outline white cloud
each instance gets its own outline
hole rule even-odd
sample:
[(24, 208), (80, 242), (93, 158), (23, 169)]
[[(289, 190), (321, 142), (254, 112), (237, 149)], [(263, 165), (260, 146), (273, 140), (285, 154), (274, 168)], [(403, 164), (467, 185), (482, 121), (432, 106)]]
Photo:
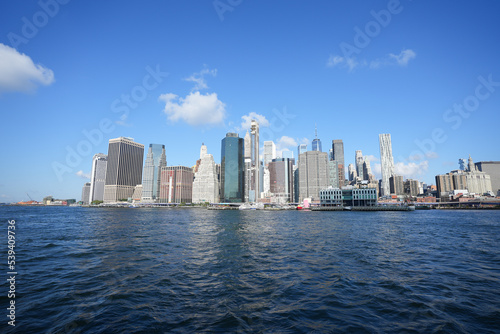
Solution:
[(8, 198), (10, 197), (4, 194), (1, 194), (0, 197), (3, 198)]
[(178, 96), (174, 94), (170, 93), (160, 95), (159, 100), (164, 101), (166, 105), (165, 106), (164, 111), (170, 121), (174, 122), (182, 120), (191, 125), (213, 125), (222, 123), (226, 115), (225, 104), (219, 100), (216, 93), (206, 94), (201, 94), (197, 90), (196, 92), (192, 92), (184, 98)]
[(81, 170), (75, 173), (75, 175), (77, 175), (79, 177), (86, 179), (90, 179), (90, 173), (84, 173), (83, 170)]
[(404, 162), (399, 162), (395, 164), (395, 174), (399, 175), (403, 175), (406, 178), (418, 179), (418, 176), (425, 174), (427, 172), (429, 165), (427, 160), (425, 160), (418, 163), (412, 162), (407, 163), (409, 164), (402, 163)]
[(379, 158), (375, 157), (377, 156), (371, 155), (365, 155), (364, 158), (366, 160), (370, 162), (370, 163), (375, 161), (379, 161)]
[(395, 61), (400, 66), (406, 66), (410, 60), (415, 58), (416, 54), (413, 50), (409, 49), (406, 49), (401, 51), (398, 55), (393, 54), (389, 54), (389, 57)]
[(381, 179), (381, 164), (379, 163), (370, 163), (370, 165), (372, 172), (376, 178), (377, 179)]
[(407, 66), (410, 60), (415, 58), (416, 54), (413, 50), (409, 49), (404, 49), (398, 55), (391, 53), (381, 58), (369, 61), (367, 60), (358, 60), (353, 57), (344, 57), (337, 55), (330, 55), (327, 61), (327, 67), (332, 67), (347, 68), (349, 72), (353, 71), (356, 67), (365, 67), (367, 66), (371, 69), (376, 69), (380, 68), (384, 66)]
[(286, 136), (282, 136), (278, 141), (277, 146), (281, 149), (292, 147), (297, 147), (298, 145), (296, 140), (290, 137)]
[(0, 93), (10, 91), (27, 92), (35, 90), (38, 84), (45, 85), (51, 85), (54, 81), (54, 75), (53, 71), (41, 65), (35, 65), (30, 57), (15, 50), (15, 49), (1, 43), (0, 44)]
[(269, 127), (270, 125), (269, 121), (268, 121), (264, 115), (258, 114), (254, 112), (250, 112), (248, 115), (244, 115), (241, 117), (242, 121), (241, 125), (238, 129), (238, 131), (245, 131), (251, 128), (251, 120), (255, 120), (259, 123), (259, 127)]
[(195, 86), (193, 87), (192, 91), (196, 91), (200, 90), (207, 89), (209, 88), (207, 84), (205, 79), (205, 75), (210, 75), (214, 77), (215, 77), (217, 73), (217, 69), (213, 69), (211, 70), (206, 67), (199, 72), (195, 73), (193, 73), (190, 77), (183, 79), (186, 81), (194, 82)]

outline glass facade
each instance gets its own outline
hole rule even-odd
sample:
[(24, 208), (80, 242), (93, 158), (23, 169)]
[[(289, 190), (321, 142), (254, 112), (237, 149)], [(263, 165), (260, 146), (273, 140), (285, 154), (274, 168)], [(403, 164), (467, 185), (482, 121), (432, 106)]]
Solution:
[(222, 139), (221, 148), (221, 202), (244, 202), (244, 140), (234, 133), (228, 133), (224, 139)]
[(150, 144), (149, 147), (144, 167), (143, 178), (142, 202), (154, 202), (158, 201), (159, 197), (160, 189), (160, 168), (166, 166), (166, 162), (165, 145), (157, 144)]

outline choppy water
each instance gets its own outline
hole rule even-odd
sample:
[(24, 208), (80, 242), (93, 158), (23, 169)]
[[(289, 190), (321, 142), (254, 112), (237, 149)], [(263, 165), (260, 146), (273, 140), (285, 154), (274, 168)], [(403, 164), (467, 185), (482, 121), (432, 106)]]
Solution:
[[(335, 212), (257, 211), (210, 211), (202, 209), (146, 209), (36, 208), (0, 207), (1, 234), (7, 235), (7, 219), (16, 219), (16, 261), (18, 273), (16, 283), (16, 333), (123, 333), (278, 332), (282, 333), (369, 332), (373, 333), (404, 332), (499, 333), (500, 326), (500, 211)], [(12, 332), (7, 323), (8, 287), (5, 283), (0, 298), (4, 315), (0, 315), (0, 329)], [(7, 258), (5, 236), (2, 256)], [(6, 276), (8, 269), (4, 263), (1, 274)]]

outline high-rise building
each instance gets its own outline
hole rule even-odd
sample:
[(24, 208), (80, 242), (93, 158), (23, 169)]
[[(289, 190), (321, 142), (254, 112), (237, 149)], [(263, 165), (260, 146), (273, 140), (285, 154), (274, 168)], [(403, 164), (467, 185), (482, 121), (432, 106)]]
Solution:
[(91, 185), (90, 181), (89, 183), (88, 181), (87, 184), (86, 182), (82, 188), (82, 195), (81, 200), (83, 203), (83, 205), (88, 205), (89, 203), (89, 196)]
[(293, 202), (294, 185), (293, 178), (293, 170), (294, 160), (292, 159), (283, 158), (279, 159), (273, 159), (268, 165), (270, 185), (270, 192), (284, 202)]
[(244, 156), (245, 160), (246, 158), (251, 159), (252, 154), (252, 150), (251, 137), (249, 132), (248, 129), (244, 138)]
[(344, 153), (344, 147), (343, 142), (340, 138), (339, 140), (333, 140), (332, 142), (333, 160), (336, 161), (337, 165), (338, 177), (338, 181), (339, 187), (341, 187), (345, 185), (345, 174)]
[(297, 150), (298, 148), (298, 156), (299, 158), (301, 154), (306, 152), (307, 150), (307, 144), (299, 144)]
[(482, 195), (483, 194), (493, 192), (491, 181), (491, 177), (487, 173), (478, 171), (470, 155), (469, 154), (468, 165), (468, 169), (466, 175), (467, 188), (470, 193), (474, 193)]
[(149, 203), (158, 202), (160, 193), (160, 171), (161, 167), (167, 166), (165, 150), (165, 145), (157, 144), (150, 144), (149, 147), (144, 166), (142, 182), (142, 195), (141, 202)]
[(317, 138), (317, 129), (315, 125), (315, 139), (313, 139), (312, 144), (312, 150), (314, 151), (318, 151), (322, 152), (322, 145), (320, 139)]
[(414, 197), (418, 196), (420, 193), (420, 183), (418, 180), (408, 179), (404, 182), (404, 194)]
[(390, 186), (389, 181), (390, 177), (394, 174), (394, 162), (392, 153), (391, 134), (379, 134), (379, 141), (381, 161), (381, 167), (382, 181), (381, 188), (382, 192), (381, 195), (386, 196), (390, 195)]
[(312, 201), (319, 201), (319, 194), (320, 190), (327, 188), (330, 180), (328, 162), (328, 154), (324, 152), (314, 151), (309, 151), (302, 154), (299, 158), (299, 201), (303, 201), (306, 198), (311, 198)]
[(104, 203), (110, 203), (125, 199), (131, 198), (134, 191), (135, 186), (142, 183), (142, 175), (144, 152), (144, 145), (137, 143), (131, 138), (121, 137), (109, 140), (107, 168), (106, 169), (106, 178), (104, 190)]
[(404, 184), (403, 176), (401, 175), (397, 175), (393, 174), (389, 179), (390, 191), (390, 193), (396, 195), (400, 196), (404, 195), (405, 191)]
[(495, 195), (500, 196), (500, 161), (485, 161), (483, 162), (479, 162), (475, 163), (476, 169), (481, 172), (483, 172), (490, 176), (490, 180), (492, 188), (492, 191)]
[(465, 163), (465, 159), (461, 158), (459, 160), (459, 169), (463, 171), (465, 171), (466, 167)]
[(92, 163), (91, 176), (90, 183), (89, 196), (86, 201), (90, 204), (94, 201), (103, 201), (104, 197), (104, 189), (106, 177), (107, 159), (108, 156), (106, 154), (98, 153), (93, 156)]
[(219, 203), (219, 184), (216, 165), (212, 154), (207, 154), (207, 148), (203, 143), (200, 152), (200, 162), (196, 174), (195, 172), (192, 193), (192, 202), (195, 203)]
[(237, 133), (227, 133), (225, 138), (222, 139), (221, 146), (221, 202), (244, 202), (244, 176), (245, 172), (244, 169), (244, 143), (243, 139), (238, 137)]
[(355, 153), (355, 158), (357, 177), (361, 180), (365, 180), (363, 171), (363, 167), (364, 159), (361, 150), (356, 150)]
[(264, 166), (266, 166), (274, 159), (276, 159), (276, 146), (273, 141), (264, 141), (264, 149), (263, 160)]
[(337, 168), (337, 164), (336, 161), (332, 160), (329, 160), (328, 162), (329, 182), (329, 186), (336, 188), (340, 187), (339, 186), (338, 176), (339, 176)]
[(363, 172), (364, 180), (372, 181), (375, 180), (375, 179), (371, 171), (370, 161), (365, 157), (363, 164)]
[[(249, 202), (256, 202), (260, 196), (260, 159), (259, 151), (260, 147), (259, 136), (259, 123), (255, 120), (251, 120), (251, 127), (250, 131), (251, 139), (251, 164), (250, 183)], [(276, 154), (274, 151), (274, 156)]]
[(437, 175), (435, 176), (437, 189), (437, 194), (439, 198), (447, 196), (449, 192), (450, 192), (455, 189), (454, 188), (452, 174), (446, 174), (442, 175)]
[(351, 181), (355, 181), (357, 177), (357, 174), (356, 169), (352, 163), (348, 165), (348, 180)]
[(159, 203), (192, 203), (192, 196), (193, 180), (194, 176), (192, 168), (184, 166), (166, 166), (160, 168), (160, 190)]

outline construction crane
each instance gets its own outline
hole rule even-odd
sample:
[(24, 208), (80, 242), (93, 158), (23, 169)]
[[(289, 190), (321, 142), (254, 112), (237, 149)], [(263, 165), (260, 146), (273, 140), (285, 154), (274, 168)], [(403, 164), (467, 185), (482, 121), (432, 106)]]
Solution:
[(34, 201), (30, 196), (28, 193), (26, 193), (28, 197), (31, 201)]

